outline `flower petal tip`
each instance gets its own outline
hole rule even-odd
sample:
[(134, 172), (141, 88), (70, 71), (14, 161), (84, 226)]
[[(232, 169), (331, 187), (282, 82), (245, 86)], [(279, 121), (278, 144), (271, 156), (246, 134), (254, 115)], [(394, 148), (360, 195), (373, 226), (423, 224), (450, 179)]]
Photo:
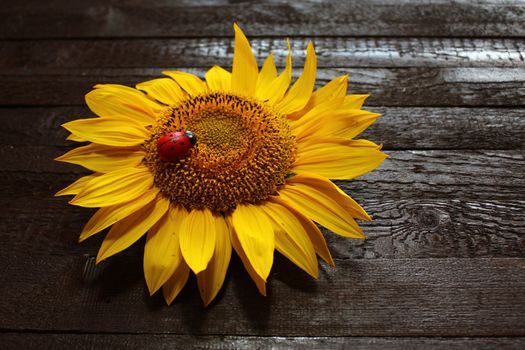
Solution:
[(99, 264), (107, 258), (106, 256), (102, 254), (101, 256), (99, 252), (99, 256), (98, 254), (96, 258), (96, 262), (97, 266)]
[(161, 286), (153, 286), (147, 285), (149, 295), (152, 296), (159, 290)]
[(65, 189), (63, 189), (58, 191), (52, 196), (56, 197), (65, 196), (63, 195), (67, 195), (69, 194), (65, 193), (64, 192)]

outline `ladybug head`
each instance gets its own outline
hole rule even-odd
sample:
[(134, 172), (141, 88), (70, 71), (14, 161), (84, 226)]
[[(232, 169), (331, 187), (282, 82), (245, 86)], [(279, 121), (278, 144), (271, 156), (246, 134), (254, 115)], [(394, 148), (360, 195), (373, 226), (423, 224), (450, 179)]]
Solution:
[(185, 135), (187, 136), (190, 142), (194, 145), (196, 144), (197, 140), (197, 139), (194, 133), (188, 130), (186, 132), (185, 130)]

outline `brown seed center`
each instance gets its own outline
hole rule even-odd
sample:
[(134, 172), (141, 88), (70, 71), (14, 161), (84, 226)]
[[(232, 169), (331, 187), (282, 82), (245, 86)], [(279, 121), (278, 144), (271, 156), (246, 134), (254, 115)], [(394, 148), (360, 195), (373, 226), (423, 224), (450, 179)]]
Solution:
[[(191, 97), (176, 105), (169, 106), (158, 120), (158, 124), (152, 128), (151, 137), (144, 145), (147, 151), (146, 163), (153, 172), (156, 186), (173, 202), (181, 204), (189, 209), (206, 207), (218, 213), (233, 210), (238, 203), (255, 203), (265, 199), (276, 191), (278, 186), (283, 183), (294, 160), (295, 144), (286, 117), (259, 101), (225, 93), (212, 92), (205, 94)], [(174, 162), (165, 162), (160, 159), (156, 147), (156, 142), (159, 137), (173, 131), (183, 131), (190, 130), (197, 136), (197, 144), (185, 159)]]

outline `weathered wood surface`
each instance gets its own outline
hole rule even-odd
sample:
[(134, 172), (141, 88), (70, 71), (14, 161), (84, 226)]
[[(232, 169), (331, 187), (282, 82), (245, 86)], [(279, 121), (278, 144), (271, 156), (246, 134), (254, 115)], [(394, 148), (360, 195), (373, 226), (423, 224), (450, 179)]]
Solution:
[(372, 350), (376, 349), (409, 350), (427, 349), (432, 350), (492, 349), (511, 350), (521, 350), (525, 345), (525, 338), (511, 337), (488, 337), (484, 338), (474, 337), (443, 338), (405, 337), (287, 337), (223, 336), (219, 337), (213, 336), (166, 335), (156, 334), (151, 335), (137, 334), (66, 334), (48, 333), (44, 334), (30, 333), (24, 333), (23, 337), (18, 333), (4, 333), (0, 341), (4, 348), (15, 349), (28, 347), (33, 348), (55, 350), (69, 350), (73, 347), (78, 350), (107, 348), (116, 349), (144, 348), (156, 350), (179, 348), (180, 349), (207, 349), (211, 350), (234, 349), (293, 349), (297, 348), (319, 350), (342, 350), (350, 348), (357, 350)]
[(234, 21), (245, 27), (249, 36), (278, 35), (301, 36), (323, 35), (330, 36), (421, 36), (476, 37), (491, 36), (521, 37), (525, 35), (525, 5), (520, 1), (500, 1), (458, 2), (449, 0), (426, 2), (412, 0), (346, 1), (314, 0), (293, 2), (281, 0), (231, 2), (223, 0), (214, 0), (202, 2), (182, 1), (176, 3), (166, 0), (147, 3), (139, 0), (127, 1), (116, 0), (72, 2), (67, 0), (54, 1), (53, 6), (37, 0), (12, 3), (0, 9), (0, 16), (4, 19), (0, 24), (0, 32), (2, 38), (113, 37), (166, 37), (231, 36), (231, 26)]
[[(488, 257), (523, 257), (525, 253), (525, 239), (521, 223), (522, 214), (525, 209), (524, 201), (510, 200), (416, 199), (385, 199), (373, 201), (369, 199), (371, 195), (358, 190), (348, 192), (354, 197), (362, 202), (367, 211), (373, 215), (374, 221), (361, 224), (367, 236), (366, 240), (347, 240), (324, 230), (334, 258), (370, 259), (385, 258), (397, 259), (404, 258), (438, 258), (455, 257), (459, 258)], [(0, 251), (18, 251), (21, 256), (29, 249), (33, 254), (45, 256), (53, 252), (58, 255), (70, 253), (95, 255), (105, 234), (81, 244), (76, 243), (83, 226), (95, 211), (67, 206), (66, 200), (50, 199), (50, 192), (28, 196), (22, 193), (20, 198), (0, 201), (3, 209), (0, 215), (2, 234), (4, 245)], [(44, 175), (41, 181), (26, 181), (27, 187), (44, 181), (50, 177)], [(29, 191), (39, 191), (34, 187), (29, 187)]]
[[(149, 67), (210, 67), (210, 62), (227, 68), (231, 66), (233, 55), (233, 42), (231, 38), (213, 38), (146, 39), (62, 40), (0, 41), (0, 74), (10, 75), (69, 68), (126, 68)], [(311, 39), (315, 46), (318, 66), (347, 68), (365, 67), (524, 67), (525, 39), (463, 38), (396, 38), (300, 37), (291, 39), (294, 66), (303, 66), (307, 44)], [(258, 61), (262, 64), (269, 52), (273, 52), (278, 67), (284, 66), (287, 53), (286, 37), (273, 37), (271, 38), (254, 38), (250, 42)]]
[[(416, 198), (424, 197), (429, 198), (458, 199), (523, 199), (516, 195), (525, 189), (525, 176), (522, 170), (525, 162), (522, 150), (506, 151), (448, 151), (431, 150), (427, 151), (388, 151), (390, 158), (375, 171), (352, 181), (337, 181), (350, 192), (362, 191), (367, 200), (385, 198), (393, 199)], [(4, 178), (0, 181), (20, 187), (8, 186), (0, 190), (6, 196), (27, 194), (31, 196), (33, 188), (23, 185), (35, 182), (35, 187), (46, 190), (45, 183), (58, 185), (57, 189), (87, 172), (82, 167), (51, 161), (65, 150), (55, 148), (25, 146), (13, 147), (4, 147), (0, 147), (0, 154), (4, 160), (3, 169)], [(55, 189), (49, 188), (52, 194)]]
[[(354, 93), (371, 93), (370, 97), (367, 101), (368, 105), (399, 106), (490, 106), (517, 107), (525, 105), (525, 68), (463, 68), (452, 68), (334, 68), (318, 69), (317, 76), (318, 87), (338, 76), (346, 74), (350, 75), (349, 92)], [(0, 89), (0, 105), (27, 105), (44, 106), (84, 105), (83, 97), (96, 83), (113, 83), (133, 86), (140, 82), (162, 76), (163, 69), (131, 68), (113, 69), (109, 68), (63, 69), (56, 68), (24, 74), (4, 76)], [(206, 69), (182, 69), (203, 77)], [(294, 77), (298, 76), (303, 69), (294, 69)]]
[[(367, 106), (368, 102), (364, 107), (383, 115), (371, 127), (359, 136), (383, 144), (386, 150), (412, 149), (516, 149), (525, 147), (525, 108), (479, 108), (389, 107)], [(74, 143), (64, 141), (67, 136), (67, 131), (59, 126), (65, 122), (80, 118), (86, 118), (95, 115), (86, 107), (43, 107), (9, 108), (0, 108), (0, 145), (11, 146), (25, 146), (29, 137), (33, 146), (70, 146)], [(26, 127), (28, 122), (32, 128)]]
[[(0, 77), (0, 274), (0, 349), (198, 348), (215, 349), (238, 348), (391, 349), (521, 349), (525, 347), (525, 162), (525, 3), (521, 1), (481, 1), (477, 2), (394, 0), (354, 1), (242, 1), (208, 0), (204, 2), (162, 0), (151, 3), (118, 0), (77, 2), (58, 0), (51, 3), (31, 0), (0, 7)], [(94, 210), (68, 206), (66, 198), (53, 198), (52, 194), (88, 171), (51, 160), (72, 147), (60, 123), (93, 115), (84, 105), (84, 96), (95, 83), (119, 83), (130, 85), (161, 75), (162, 69), (182, 69), (201, 75), (215, 63), (229, 68), (232, 58), (232, 23), (235, 19), (246, 31), (259, 62), (272, 50), (280, 68), (286, 55), (286, 37), (290, 37), (294, 55), (294, 77), (301, 71), (306, 43), (312, 38), (317, 51), (319, 84), (348, 73), (351, 93), (372, 93), (365, 106), (385, 115), (361, 136), (383, 144), (390, 158), (375, 172), (339, 185), (365, 207), (375, 220), (362, 224), (367, 240), (348, 240), (324, 230), (337, 266), (335, 270), (322, 263), (320, 278), (315, 281), (278, 254), (270, 277), (268, 298), (260, 297), (236, 256), (232, 261), (224, 289), (209, 309), (202, 309), (194, 277), (172, 307), (166, 307), (160, 296), (148, 297), (142, 275), (143, 240), (100, 266), (93, 264), (103, 233), (79, 245), (76, 237)]]
[[(266, 298), (261, 297), (236, 257), (230, 267), (225, 288), (211, 307), (202, 309), (195, 280), (191, 279), (177, 301), (170, 307), (165, 307), (161, 294), (150, 298), (144, 288), (142, 269), (142, 248), (137, 244), (125, 253), (109, 260), (102, 273), (81, 273), (92, 268), (94, 258), (70, 253), (27, 256), (20, 260), (16, 251), (7, 252), (0, 257), (7, 283), (0, 287), (2, 296), (0, 327), (15, 330), (47, 330), (83, 332), (239, 335), (306, 336), (314, 334), (318, 336), (491, 336), (525, 336), (525, 284), (522, 277), (525, 259), (500, 258), (478, 259), (336, 259), (337, 269), (322, 265), (319, 280), (314, 280), (283, 259), (277, 259), (271, 274)], [(17, 292), (5, 293), (5, 287)]]
[[(389, 151), (390, 159), (374, 172), (349, 182), (338, 182), (343, 189), (361, 203), (374, 218), (373, 222), (363, 222), (362, 225), (368, 237), (365, 241), (343, 239), (325, 231), (334, 257), (351, 259), (450, 257), (464, 258), (477, 257), (525, 257), (525, 236), (522, 225), (522, 214), (525, 209), (525, 202), (515, 194), (525, 192), (525, 177), (522, 170), (525, 166), (525, 159), (520, 151)], [(74, 244), (83, 225), (94, 211), (68, 206), (65, 198), (52, 198), (53, 194), (86, 172), (82, 168), (49, 161), (58, 154), (56, 148), (34, 147), (19, 147), (13, 148), (0, 148), (0, 155), (7, 163), (0, 179), (0, 206), (4, 208), (0, 215), (0, 231), (5, 233), (6, 251), (31, 249), (33, 253), (45, 255), (52, 251), (63, 255), (73, 250), (76, 254), (96, 254), (101, 238), (78, 245)], [(15, 232), (25, 232), (22, 237)], [(55, 218), (57, 212), (62, 214)]]

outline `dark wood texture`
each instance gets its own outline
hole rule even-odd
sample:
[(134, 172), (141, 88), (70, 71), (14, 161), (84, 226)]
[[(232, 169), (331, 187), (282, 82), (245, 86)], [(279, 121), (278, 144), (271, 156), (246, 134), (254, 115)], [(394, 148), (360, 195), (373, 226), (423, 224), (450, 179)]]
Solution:
[[(0, 49), (4, 54), (0, 59), (2, 74), (19, 74), (71, 68), (95, 68), (180, 67), (209, 67), (210, 62), (229, 68), (233, 57), (233, 38), (221, 38), (133, 39), (88, 40), (84, 39), (66, 40), (46, 40), (0, 41)], [(525, 48), (524, 38), (508, 39), (453, 38), (409, 38), (317, 37), (293, 38), (291, 44), (294, 66), (302, 66), (305, 55), (305, 48), (310, 40), (314, 42), (319, 67), (364, 67), (470, 67), (525, 67), (523, 52)], [(276, 62), (279, 67), (284, 66), (287, 53), (287, 44), (284, 36), (271, 38), (254, 38), (250, 42), (259, 62), (263, 62), (269, 52), (274, 52)]]
[[(525, 67), (518, 68), (345, 68), (318, 68), (318, 86), (323, 85), (333, 78), (345, 74), (350, 74), (349, 92), (354, 93), (371, 93), (367, 105), (402, 106), (427, 106), (431, 100), (431, 106), (484, 106), (513, 107), (524, 106), (525, 96)], [(131, 85), (160, 76), (164, 69), (152, 68), (105, 68), (65, 69), (59, 71), (50, 69), (24, 74), (4, 76), (0, 91), (0, 104), (21, 106), (22, 105), (45, 106), (56, 105), (84, 105), (84, 96), (96, 83), (111, 83)], [(195, 68), (183, 70), (202, 76), (206, 73), (204, 69)], [(295, 78), (301, 70), (294, 70)]]
[[(148, 333), (281, 336), (381, 336), (387, 334), (395, 336), (525, 336), (524, 324), (525, 285), (519, 277), (525, 267), (524, 259), (500, 258), (476, 259), (336, 259), (337, 270), (322, 265), (319, 280), (314, 280), (283, 259), (278, 259), (273, 269), (267, 298), (262, 298), (236, 258), (230, 269), (225, 289), (210, 308), (203, 309), (193, 277), (175, 304), (167, 308), (160, 294), (150, 298), (144, 287), (142, 272), (142, 248), (138, 246), (112, 259), (103, 269), (98, 280), (82, 279), (82, 272), (95, 262), (92, 258), (71, 253), (51, 255), (33, 255), (16, 264), (9, 263), (14, 254), (6, 253), (0, 258), (8, 276), (19, 276), (9, 280), (9, 287), (15, 289), (18, 293), (3, 293), (1, 327), (16, 330), (46, 331), (52, 321), (54, 331), (89, 333)], [(33, 306), (40, 305), (53, 305), (52, 309)], [(68, 278), (73, 271), (77, 278)]]
[(339, 36), (491, 36), (523, 36), (525, 32), (523, 24), (525, 17), (525, 5), (520, 1), (501, 2), (497, 0), (459, 3), (450, 0), (444, 1), (422, 2), (415, 0), (377, 0), (370, 3), (357, 0), (335, 2), (328, 0), (291, 2), (283, 0), (249, 1), (231, 1), (219, 0), (196, 2), (185, 0), (177, 3), (167, 0), (157, 1), (152, 4), (137, 0), (126, 1), (120, 0), (83, 1), (79, 3), (66, 0), (53, 1), (53, 6), (37, 0), (29, 0), (2, 7), (0, 15), (7, 20), (1, 21), (0, 32), (4, 38), (107, 37), (231, 36), (231, 24), (235, 21), (247, 27), (246, 31), (250, 36), (267, 35), (309, 36), (316, 35)]
[[(525, 3), (521, 1), (479, 1), (475, 2), (395, 0), (359, 1), (164, 1), (41, 1), (31, 0), (1, 6), (0, 39), (0, 243), (0, 349), (88, 349), (119, 348), (247, 349), (294, 348), (317, 349), (521, 349), (525, 347), (525, 30)], [(317, 52), (319, 85), (343, 74), (349, 74), (352, 93), (372, 93), (365, 107), (384, 115), (361, 136), (382, 144), (390, 157), (378, 170), (352, 181), (336, 182), (375, 218), (362, 224), (367, 240), (347, 240), (323, 229), (336, 264), (335, 270), (322, 263), (318, 281), (311, 278), (278, 254), (268, 283), (268, 298), (260, 296), (237, 258), (233, 258), (223, 290), (209, 308), (202, 308), (194, 277), (171, 307), (166, 307), (160, 295), (147, 295), (142, 273), (143, 240), (99, 266), (94, 261), (103, 233), (78, 245), (78, 234), (94, 210), (69, 206), (66, 198), (53, 198), (54, 193), (88, 171), (51, 160), (74, 146), (59, 124), (92, 114), (84, 103), (84, 96), (95, 83), (134, 84), (159, 76), (164, 69), (183, 69), (202, 76), (214, 63), (230, 68), (232, 57), (232, 23), (235, 19), (245, 30), (260, 63), (271, 50), (281, 68), (286, 54), (286, 37), (290, 37), (294, 54), (294, 77), (300, 72), (308, 40), (313, 40)]]
[(341, 350), (350, 348), (357, 350), (391, 349), (396, 350), (415, 350), (419, 349), (442, 350), (484, 349), (521, 350), (525, 344), (525, 338), (509, 337), (480, 338), (476, 337), (442, 338), (402, 337), (285, 337), (227, 336), (223, 337), (207, 336), (123, 334), (30, 334), (22, 338), (19, 333), (4, 333), (5, 345), (9, 348), (27, 347), (54, 350), (68, 350), (72, 347), (79, 350), (107, 348), (116, 349), (144, 348), (153, 349), (208, 349), (212, 350), (233, 349), (292, 349), (297, 348), (319, 350)]
[[(448, 149), (452, 150), (465, 149), (519, 149), (525, 147), (525, 108), (445, 108), (425, 107), (419, 108), (366, 106), (370, 110), (382, 114), (382, 117), (359, 137), (371, 139), (377, 143), (382, 143), (387, 150), (411, 149)], [(0, 108), (0, 122), (3, 127), (0, 130), (0, 145), (11, 146), (27, 145), (27, 138), (31, 137), (31, 146), (54, 146), (61, 147), (74, 145), (63, 140), (67, 137), (67, 131), (59, 127), (62, 123), (79, 118), (93, 116), (87, 107), (33, 107), (11, 108)], [(31, 128), (27, 128), (27, 123), (31, 123)]]

